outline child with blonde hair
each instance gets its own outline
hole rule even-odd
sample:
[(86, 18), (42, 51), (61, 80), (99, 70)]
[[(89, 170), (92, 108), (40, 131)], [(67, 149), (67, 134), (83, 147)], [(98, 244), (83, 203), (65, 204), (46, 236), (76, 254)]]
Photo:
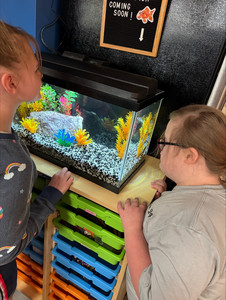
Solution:
[(40, 69), (41, 61), (39, 48), (35, 39), (31, 36), (21, 29), (8, 25), (0, 20), (0, 231), (0, 299), (11, 299), (17, 284), (17, 275), (16, 258), (30, 242), (40, 231), (49, 214), (53, 212), (56, 204), (74, 181), (71, 175), (67, 168), (64, 168), (53, 176), (49, 184), (34, 201), (31, 205), (30, 201), (33, 187), (37, 174), (36, 167), (30, 156), (27, 148), (17, 135), (11, 128), (11, 124), (16, 110), (21, 103), (25, 101), (34, 101), (40, 98), (40, 90), (42, 75)]
[(125, 235), (125, 248), (128, 261), (127, 276), (127, 294), (129, 300), (160, 300), (164, 299), (171, 300), (206, 300), (225, 299), (225, 242), (226, 232), (225, 223), (226, 193), (225, 189), (226, 161), (226, 117), (220, 110), (204, 105), (188, 105), (172, 113), (163, 138), (158, 141), (158, 145), (160, 152), (160, 167), (167, 177), (174, 181), (176, 185), (172, 191), (164, 191), (165, 187), (161, 180), (151, 184), (162, 195), (148, 207), (146, 202), (140, 203), (137, 197), (132, 201), (128, 198), (123, 207), (121, 202), (118, 203), (118, 210), (123, 224)]

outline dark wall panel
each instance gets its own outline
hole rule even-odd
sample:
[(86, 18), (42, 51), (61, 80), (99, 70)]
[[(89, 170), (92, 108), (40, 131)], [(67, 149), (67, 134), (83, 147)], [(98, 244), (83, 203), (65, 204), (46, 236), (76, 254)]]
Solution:
[(223, 0), (173, 0), (168, 2), (168, 7), (157, 59), (156, 58), (99, 47), (102, 12), (102, 0), (64, 0), (62, 3), (62, 17), (66, 24), (66, 30), (64, 42), (61, 51), (67, 50), (86, 55), (90, 57), (106, 61), (113, 67), (124, 70), (156, 78), (159, 82), (159, 87), (167, 92), (168, 97), (162, 110), (161, 122), (158, 122), (157, 135), (161, 131), (167, 121), (167, 116), (168, 112), (177, 107), (191, 103), (205, 103), (209, 86), (220, 54), (223, 46), (225, 33), (225, 20), (226, 2)]

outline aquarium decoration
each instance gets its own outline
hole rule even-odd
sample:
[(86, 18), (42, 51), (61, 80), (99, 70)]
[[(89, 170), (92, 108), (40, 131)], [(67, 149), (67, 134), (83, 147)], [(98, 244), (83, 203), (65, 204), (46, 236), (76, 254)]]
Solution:
[(77, 61), (58, 55), (43, 53), (42, 62), (43, 80), (40, 92), (41, 98), (34, 102), (23, 102), (18, 108), (12, 125), (13, 129), (26, 144), (30, 152), (62, 167), (66, 166), (72, 172), (117, 193), (121, 190), (144, 163), (160, 107), (164, 96), (164, 92), (157, 90), (157, 83), (155, 79), (110, 68), (106, 66), (98, 65), (82, 61)]
[(40, 91), (42, 102), (45, 111), (46, 110), (53, 110), (53, 111), (57, 110), (58, 106), (59, 106), (58, 102), (56, 98), (57, 94), (54, 88), (53, 88), (48, 84), (44, 84), (43, 86), (42, 84)]
[(55, 135), (57, 138), (56, 142), (62, 146), (68, 147), (72, 145), (75, 140), (75, 137), (72, 136), (72, 138), (68, 132), (66, 133), (65, 134), (65, 129), (63, 129), (58, 131), (58, 134), (55, 134)]
[(63, 107), (64, 111), (66, 115), (71, 115), (72, 103), (69, 102), (65, 97), (61, 96), (60, 98), (60, 102)]
[(140, 137), (137, 152), (137, 158), (141, 155), (149, 144), (149, 140), (151, 137), (151, 133), (152, 133), (156, 118), (156, 113), (152, 119), (152, 113), (150, 112), (148, 116), (149, 117), (144, 118), (142, 125), (139, 131), (140, 133)]
[(27, 106), (30, 112), (37, 111), (35, 112), (42, 111), (44, 107), (41, 99), (39, 100), (38, 100), (34, 102), (29, 103)]
[(20, 122), (24, 128), (26, 128), (29, 132), (34, 133), (36, 133), (38, 128), (39, 123), (37, 121), (36, 122), (34, 118), (30, 119), (31, 118), (22, 118), (22, 122), (21, 120)]
[(25, 102), (21, 103), (19, 107), (17, 109), (17, 115), (20, 119), (24, 118), (29, 117), (31, 112), (36, 111), (36, 112), (41, 111), (45, 108), (44, 107), (42, 103), (42, 101), (41, 99), (31, 103)]
[(84, 146), (89, 144), (92, 143), (92, 139), (89, 139), (89, 135), (90, 136), (88, 132), (86, 132), (86, 129), (83, 129), (83, 131), (80, 127), (78, 130), (74, 132), (74, 135), (78, 146)]
[(112, 119), (108, 117), (102, 117), (101, 120), (102, 125), (105, 130), (111, 132), (113, 130), (116, 123), (115, 119)]
[(128, 112), (128, 113), (126, 116), (126, 121), (124, 122), (123, 118), (120, 117), (117, 122), (118, 124), (115, 126), (113, 127), (116, 129), (117, 133), (116, 148), (118, 157), (122, 160), (123, 156), (126, 146), (128, 134), (131, 124), (132, 116), (132, 112)]
[(27, 103), (28, 102), (24, 102), (22, 103), (21, 103), (19, 107), (17, 109), (17, 115), (21, 121), (22, 118), (26, 118), (29, 114), (29, 109)]
[(72, 91), (65, 91), (65, 92), (60, 98), (60, 102), (63, 107), (64, 111), (66, 115), (71, 115), (72, 105), (72, 103), (75, 103), (76, 101), (77, 96), (78, 98), (78, 94)]

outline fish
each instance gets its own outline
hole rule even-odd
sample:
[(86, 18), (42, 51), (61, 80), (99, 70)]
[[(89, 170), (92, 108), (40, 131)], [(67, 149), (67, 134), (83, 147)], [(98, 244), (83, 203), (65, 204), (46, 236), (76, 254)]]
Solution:
[(136, 16), (137, 20), (140, 20), (144, 23), (142, 24), (146, 24), (148, 21), (152, 23), (154, 22), (154, 17), (153, 17), (156, 10), (156, 8), (151, 9), (149, 8), (151, 7), (147, 6), (142, 10), (138, 11), (137, 15)]

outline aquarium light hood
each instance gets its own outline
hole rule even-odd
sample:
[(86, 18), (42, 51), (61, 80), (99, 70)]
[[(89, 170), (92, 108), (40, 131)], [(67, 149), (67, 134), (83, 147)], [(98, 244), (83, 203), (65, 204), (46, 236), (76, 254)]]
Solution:
[(75, 60), (67, 57), (46, 53), (42, 53), (42, 63), (43, 81), (50, 84), (59, 85), (65, 89), (69, 89), (84, 95), (112, 104), (137, 111), (157, 101), (156, 96), (160, 98), (162, 97), (162, 92), (157, 90), (158, 83), (156, 79), (123, 71), (111, 68), (106, 66), (94, 64), (87, 62)]

